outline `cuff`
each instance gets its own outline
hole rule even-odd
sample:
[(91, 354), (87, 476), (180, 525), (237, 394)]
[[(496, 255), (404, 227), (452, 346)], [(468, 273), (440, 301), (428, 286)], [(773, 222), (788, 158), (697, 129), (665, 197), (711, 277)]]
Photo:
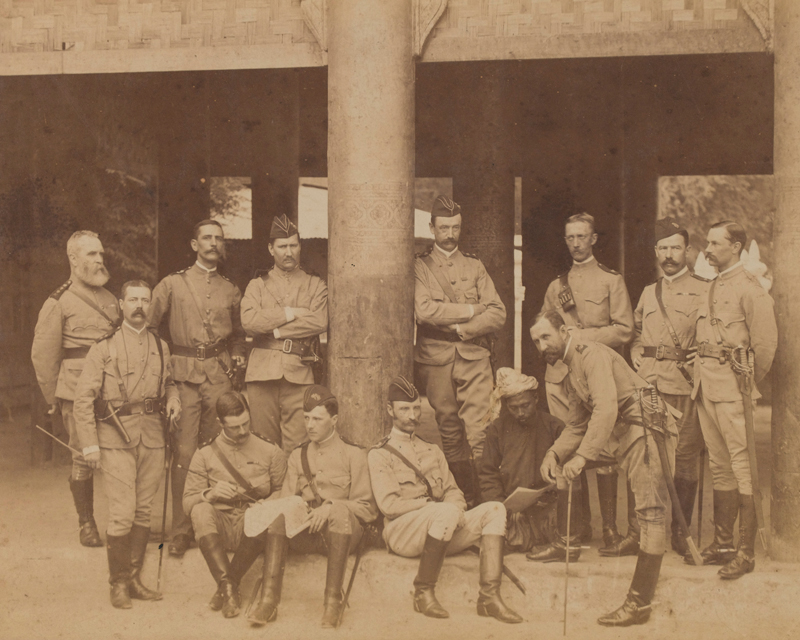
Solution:
[(461, 324), (456, 324), (455, 327), (456, 332), (460, 339), (463, 340), (464, 338), (460, 325)]
[(474, 305), (470, 304), (469, 303), (470, 315), (470, 320), (475, 314), (475, 310)]
[(82, 452), (84, 456), (93, 453), (101, 451), (98, 445), (94, 445), (87, 447), (83, 448)]
[(280, 333), (279, 328), (275, 328), (273, 331), (273, 335), (275, 339), (280, 339)]
[(286, 319), (286, 323), (291, 322), (295, 319), (295, 315), (293, 311), (290, 307), (286, 306), (288, 307), (284, 307), (284, 311)]

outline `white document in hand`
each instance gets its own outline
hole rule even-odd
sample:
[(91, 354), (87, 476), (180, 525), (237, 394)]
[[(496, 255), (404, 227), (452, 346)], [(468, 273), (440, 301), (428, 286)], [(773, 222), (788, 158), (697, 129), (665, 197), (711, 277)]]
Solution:
[(245, 511), (244, 533), (249, 537), (257, 536), (269, 527), (279, 515), (284, 515), (287, 537), (291, 538), (308, 527), (310, 523), (310, 514), (308, 505), (299, 495), (275, 500), (264, 500), (252, 506)]
[(555, 484), (550, 484), (543, 487), (534, 489), (519, 487), (510, 495), (504, 500), (504, 504), (507, 510), (513, 513), (523, 511), (531, 506), (543, 496), (547, 492), (555, 489)]

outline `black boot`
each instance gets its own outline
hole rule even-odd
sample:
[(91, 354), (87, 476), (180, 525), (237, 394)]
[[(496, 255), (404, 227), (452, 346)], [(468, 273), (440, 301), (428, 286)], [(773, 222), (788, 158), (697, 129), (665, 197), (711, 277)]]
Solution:
[(440, 604), (435, 595), (434, 589), (440, 573), (449, 541), (442, 541), (427, 535), (420, 559), (418, 572), (414, 580), (414, 610), (429, 617), (438, 618), (448, 618), (449, 614)]
[(116, 608), (125, 609), (130, 609), (132, 606), (128, 588), (131, 570), (131, 548), (130, 533), (123, 536), (113, 536), (107, 534), (107, 552), (109, 568), (110, 597), (112, 605)]
[(447, 463), (459, 489), (463, 492), (468, 509), (477, 505), (477, 495), (476, 484), (472, 464), (468, 461), (459, 461), (457, 462)]
[(198, 541), (198, 545), (209, 569), (218, 586), (216, 591), (209, 603), (209, 607), (215, 611), (222, 610), (224, 617), (229, 618), (235, 617), (240, 613), (241, 601), (237, 583), (231, 579), (231, 568), (220, 534), (214, 533), (201, 537)]
[(505, 540), (504, 536), (494, 535), (482, 535), (481, 540), (480, 558), (479, 593), (477, 604), (477, 612), (479, 616), (492, 617), (502, 622), (509, 623), (520, 623), (524, 620), (503, 602), (500, 591), (503, 567), (503, 552)]
[(598, 499), (602, 520), (602, 531), (604, 546), (599, 550), (602, 555), (604, 550), (613, 548), (619, 545), (623, 538), (618, 532), (616, 523), (617, 507), (618, 483), (618, 472), (615, 471), (610, 474), (605, 474), (597, 473), (596, 476), (598, 491)]
[(129, 588), (129, 594), (131, 598), (136, 599), (153, 601), (162, 599), (162, 593), (150, 589), (143, 585), (141, 581), (141, 572), (143, 565), (146, 549), (150, 534), (150, 528), (133, 524), (130, 534), (131, 556), (131, 570)]
[(265, 552), (267, 537), (267, 533), (265, 532), (255, 537), (243, 536), (239, 545), (235, 551), (233, 557), (230, 562), (230, 568), (229, 575), (232, 582), (238, 586), (244, 577), (250, 569), (258, 556)]
[(674, 483), (678, 499), (679, 505), (673, 505), (673, 512), (671, 526), (671, 548), (683, 557), (687, 556), (690, 552), (685, 536), (681, 529), (678, 518), (676, 514), (679, 507), (684, 516), (687, 526), (690, 527), (694, 508), (695, 498), (697, 491), (698, 482), (678, 477), (675, 477)]
[[(710, 545), (701, 551), (704, 565), (726, 565), (736, 554), (736, 550), (733, 545), (733, 532), (739, 509), (739, 494), (737, 489), (732, 490), (714, 490), (713, 495), (714, 525), (714, 539)], [(686, 555), (683, 560), (688, 564), (695, 565), (691, 555)]]
[(754, 570), (755, 564), (755, 541), (757, 530), (757, 523), (754, 499), (752, 495), (742, 495), (740, 504), (739, 517), (739, 540), (738, 547), (735, 557), (719, 570), (718, 575), (723, 579), (737, 579)]
[[(548, 562), (562, 562), (566, 560), (567, 546), (566, 524), (569, 501), (569, 490), (558, 490), (557, 513), (557, 522), (558, 536), (551, 544), (539, 550), (527, 554), (526, 558), (531, 561)], [(581, 491), (573, 491), (572, 509), (570, 524), (569, 561), (573, 562), (578, 560), (581, 552), (580, 541), (581, 532), (575, 530), (579, 524), (579, 519), (582, 512)]]
[(651, 611), (650, 605), (654, 594), (660, 571), (663, 555), (654, 555), (640, 551), (630, 588), (625, 602), (622, 607), (598, 619), (599, 624), (605, 626), (623, 627), (642, 624), (648, 621)]
[(640, 528), (635, 508), (635, 497), (631, 487), (630, 482), (627, 482), (627, 488), (628, 530), (626, 536), (617, 545), (613, 545), (599, 550), (600, 555), (607, 557), (632, 556), (637, 554), (639, 551)]
[(591, 514), (590, 499), (588, 479), (585, 470), (580, 473), (581, 486), (580, 493), (582, 507), (580, 514), (580, 524), (578, 529), (580, 542), (584, 544), (588, 544), (592, 541), (593, 535), (591, 524)]
[(338, 627), (343, 601), (343, 585), (351, 538), (351, 534), (330, 533), (328, 543), (328, 553), (326, 583), (324, 595), (324, 609), (321, 626), (325, 628), (334, 628)]
[(79, 536), (80, 544), (89, 547), (99, 547), (103, 546), (93, 515), (93, 476), (88, 478), (80, 480), (70, 478), (69, 482), (75, 506), (79, 519), (80, 531)]
[(255, 626), (261, 626), (276, 619), (277, 615), (277, 607), (280, 601), (282, 583), (285, 565), (285, 561), (288, 545), (288, 538), (283, 534), (276, 534), (268, 533), (263, 572), (262, 595), (258, 604), (248, 616), (248, 621)]

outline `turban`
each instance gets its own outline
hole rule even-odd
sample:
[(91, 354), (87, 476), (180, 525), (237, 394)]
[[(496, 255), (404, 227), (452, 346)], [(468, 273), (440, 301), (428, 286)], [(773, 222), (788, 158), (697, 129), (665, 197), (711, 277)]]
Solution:
[(679, 234), (683, 236), (688, 246), (689, 235), (686, 229), (681, 227), (673, 217), (667, 217), (656, 221), (655, 230), (655, 243), (657, 244), (660, 240)]
[(388, 389), (388, 402), (398, 401), (405, 402), (412, 402), (419, 398), (419, 394), (416, 388), (408, 379), (403, 376), (397, 376), (391, 382)]
[(529, 376), (519, 373), (512, 369), (504, 367), (497, 370), (496, 378), (497, 380), (496, 385), (490, 396), (490, 409), (484, 421), (485, 426), (489, 424), (498, 418), (500, 412), (502, 399), (515, 396), (529, 390), (536, 390), (538, 387), (538, 383), (535, 377)]
[(299, 233), (297, 227), (285, 214), (276, 217), (273, 220), (270, 233), (270, 240), (289, 238)]
[(461, 206), (445, 196), (439, 195), (434, 202), (431, 213), (432, 217), (453, 217), (461, 214)]
[(327, 387), (319, 385), (310, 385), (305, 391), (303, 401), (303, 411), (309, 412), (317, 407), (322, 405), (329, 400), (335, 400), (336, 398)]

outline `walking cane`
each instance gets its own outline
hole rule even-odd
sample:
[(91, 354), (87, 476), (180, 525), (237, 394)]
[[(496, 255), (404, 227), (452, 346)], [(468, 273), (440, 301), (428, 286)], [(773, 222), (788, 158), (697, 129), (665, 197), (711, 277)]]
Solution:
[(174, 425), (174, 414), (170, 414), (168, 423), (169, 427), (165, 439), (165, 474), (164, 497), (162, 516), (162, 523), (161, 536), (159, 548), (159, 560), (157, 576), (157, 591), (160, 591), (161, 574), (163, 559), (163, 553), (165, 544), (166, 520), (168, 497), (170, 489), (171, 448), (170, 450), (169, 441)]
[(566, 636), (567, 630), (567, 615), (568, 593), (569, 564), (570, 552), (570, 539), (572, 492), (572, 480), (568, 480), (568, 500), (567, 511), (566, 534), (566, 550), (565, 573), (564, 607), (563, 635)]

